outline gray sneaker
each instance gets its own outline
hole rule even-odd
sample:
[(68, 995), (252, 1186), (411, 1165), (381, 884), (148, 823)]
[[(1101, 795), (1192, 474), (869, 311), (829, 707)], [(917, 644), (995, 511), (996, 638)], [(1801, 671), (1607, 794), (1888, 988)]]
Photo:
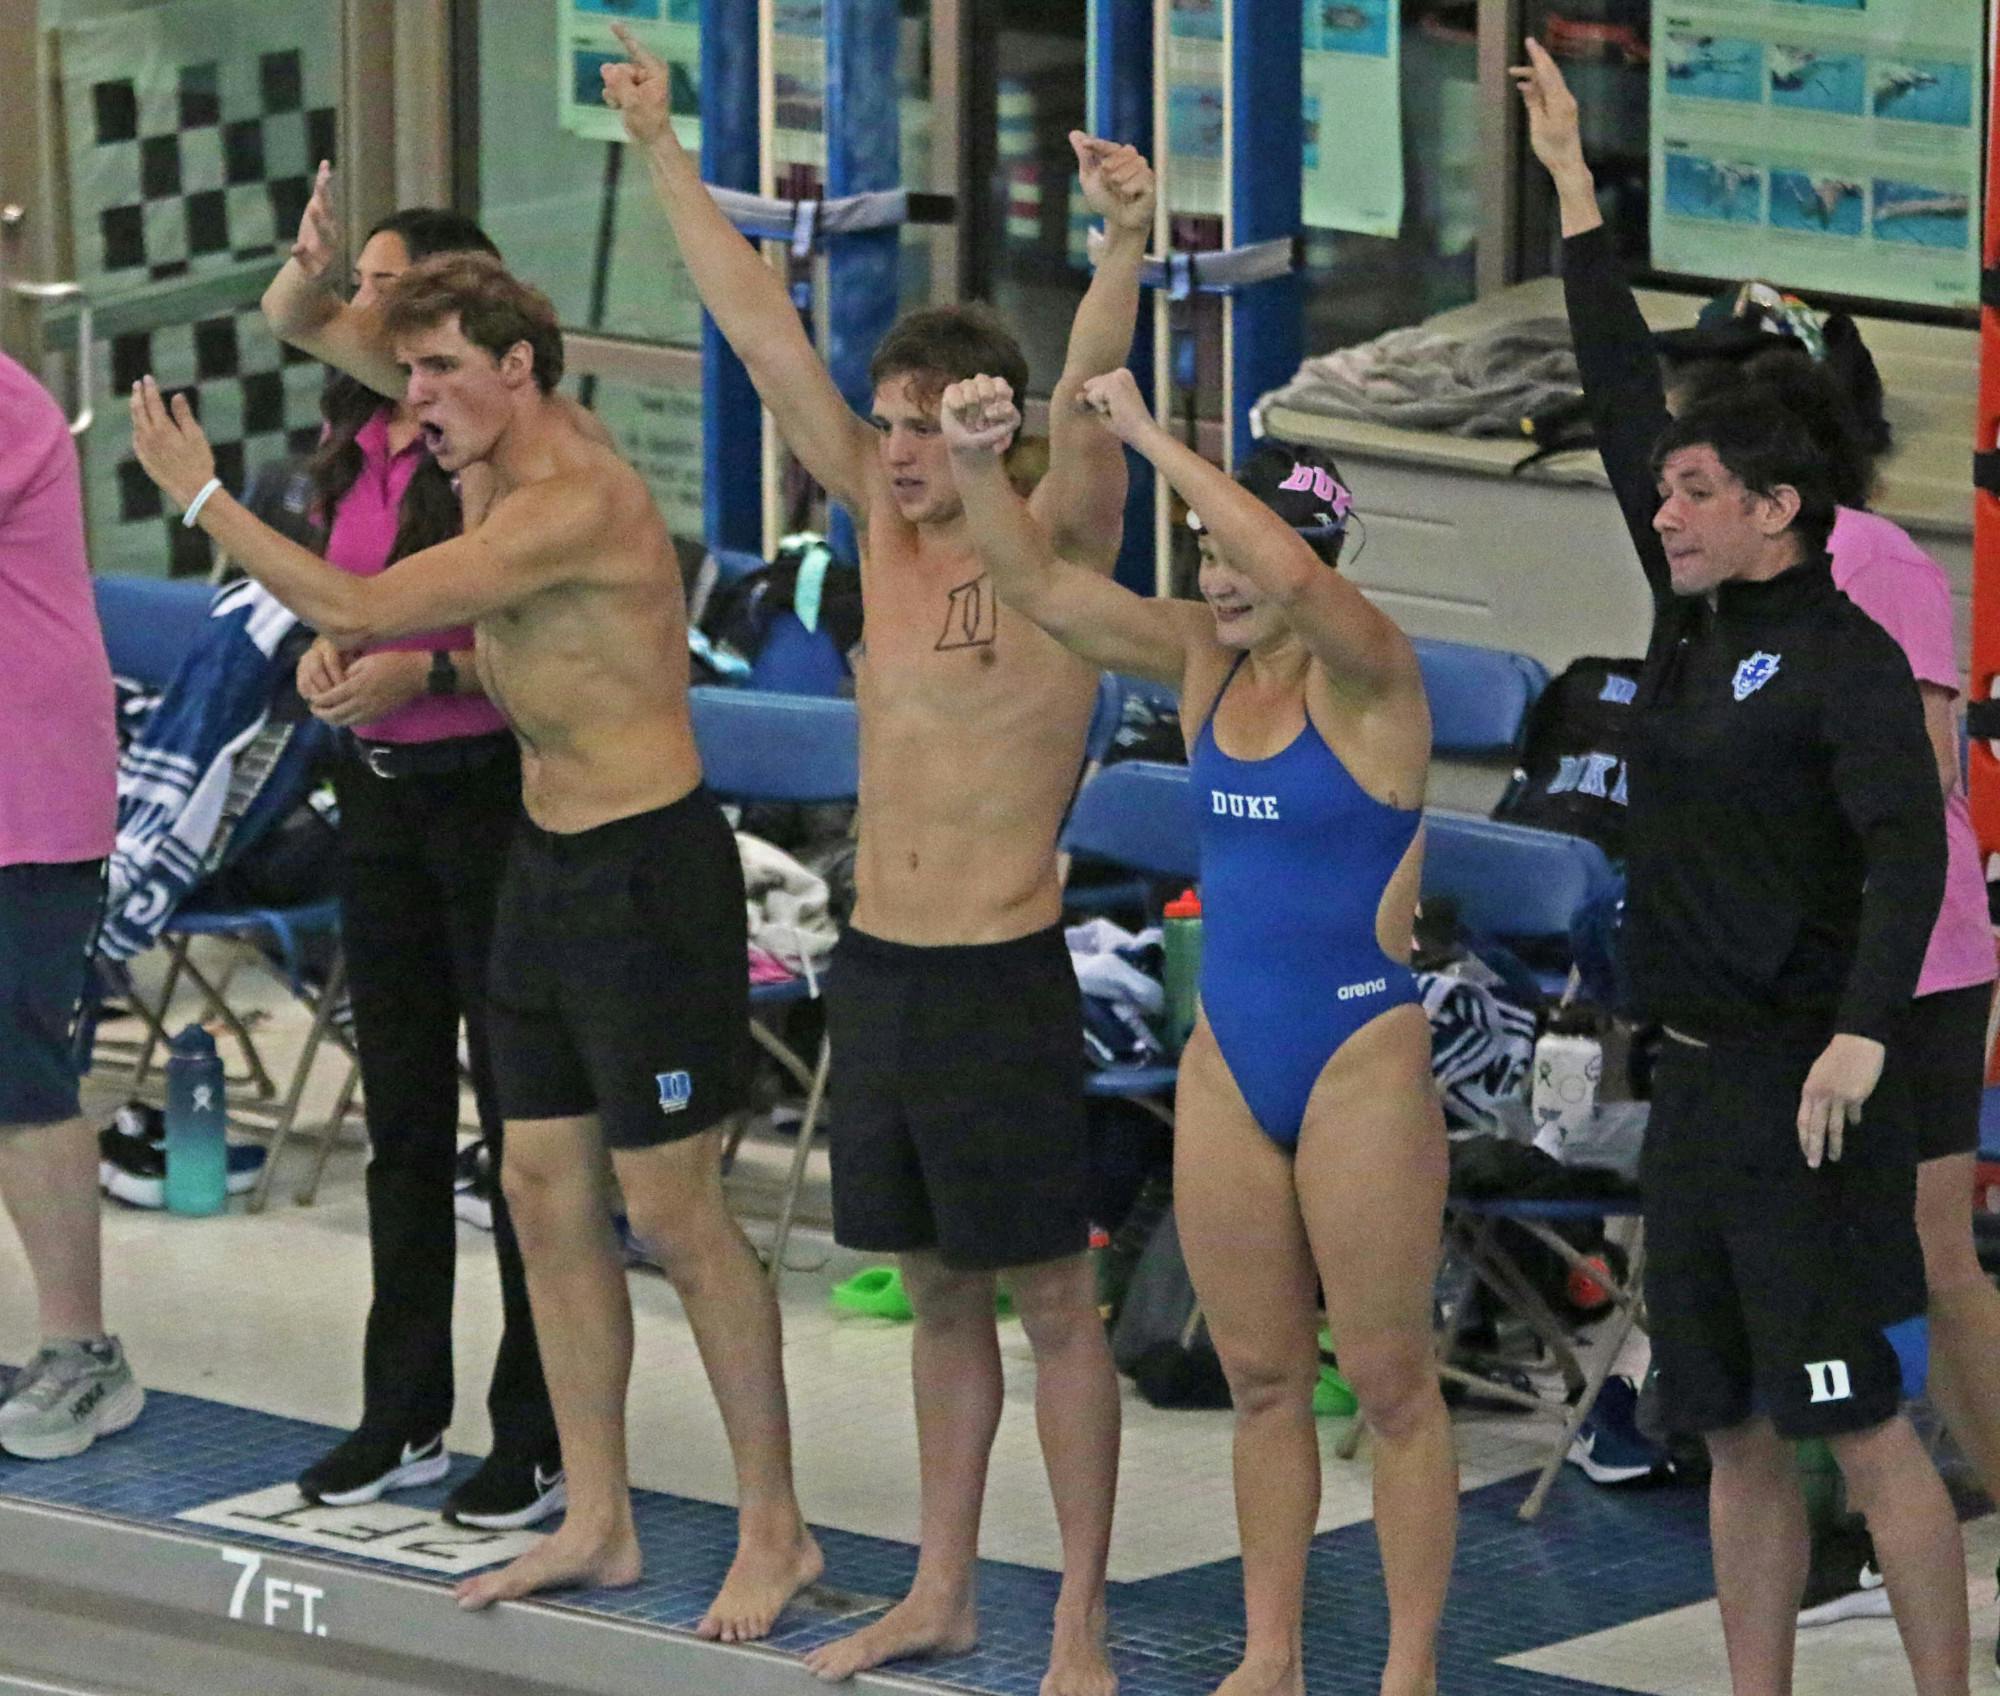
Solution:
[(39, 1460), (81, 1455), (100, 1435), (109, 1435), (132, 1425), (144, 1407), (145, 1395), (133, 1375), (117, 1339), (95, 1346), (69, 1340), (43, 1346), (16, 1378), (4, 1403), (0, 1403), (0, 1449), (17, 1458)]

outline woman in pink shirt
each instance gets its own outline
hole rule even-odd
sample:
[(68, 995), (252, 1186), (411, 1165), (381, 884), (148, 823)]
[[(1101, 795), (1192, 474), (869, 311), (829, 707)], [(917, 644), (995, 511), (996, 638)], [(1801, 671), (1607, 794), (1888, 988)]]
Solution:
[[(485, 977), (499, 878), (519, 807), (518, 746), (475, 674), (472, 631), (463, 628), (394, 640), (345, 656), (322, 637), (300, 662), (298, 686), (317, 717), (354, 733), (336, 778), (341, 817), (343, 926), (372, 1153), (366, 1176), (374, 1292), (365, 1330), (361, 1424), (304, 1472), (298, 1485), (310, 1501), (347, 1506), (442, 1478), (450, 1465), (443, 1438), (453, 1409), (451, 1325), (456, 1239), (454, 1188), (460, 1101), (459, 1028), (463, 1018), (471, 1081), (496, 1176), (502, 1135), (488, 1052)], [(336, 372), (325, 389), (326, 432), (309, 465), (331, 564), (368, 576), (461, 530), (459, 490), (429, 456), (408, 410)], [(562, 1467), (514, 1232), (496, 1182), (492, 1207), (505, 1320), (488, 1398), (494, 1440), (488, 1461), (454, 1490), (443, 1509), (448, 1520), (495, 1530), (529, 1526), (563, 1507)], [(333, 360), (344, 336), (368, 318), (380, 288), (412, 263), (435, 252), (496, 249), (474, 222), (448, 211), (408, 209), (378, 223), (358, 253), (349, 304), (326, 290), (334, 250), (328, 171), (323, 165), (290, 260), (264, 297), (264, 311), (281, 339)]]

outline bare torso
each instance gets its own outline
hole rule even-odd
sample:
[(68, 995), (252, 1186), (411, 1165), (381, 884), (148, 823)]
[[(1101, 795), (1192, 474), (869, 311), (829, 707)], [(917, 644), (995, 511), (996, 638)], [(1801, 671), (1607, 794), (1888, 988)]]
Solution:
[(856, 666), (861, 752), (856, 924), (869, 934), (918, 946), (1006, 941), (1054, 924), (1061, 915), (1055, 837), (1079, 776), (1097, 673), (1028, 621), (999, 604), (970, 547), (941, 545), (900, 519), (884, 499), (869, 527), (863, 560), (864, 651)]
[[(531, 819), (546, 830), (570, 834), (670, 803), (693, 789), (702, 776), (689, 716), (686, 609), (672, 540), (642, 479), (611, 452), (579, 438), (564, 445), (558, 476), (597, 484), (601, 522), (590, 540), (588, 560), (563, 580), (477, 623), (476, 658), (483, 688), (505, 715), (522, 746), (522, 800)], [(501, 498), (479, 528), (508, 522), (506, 500)]]

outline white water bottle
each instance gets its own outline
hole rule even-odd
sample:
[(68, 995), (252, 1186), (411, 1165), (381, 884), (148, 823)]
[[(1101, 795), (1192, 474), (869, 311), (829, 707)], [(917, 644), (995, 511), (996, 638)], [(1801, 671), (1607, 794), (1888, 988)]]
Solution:
[(1530, 1103), (1535, 1127), (1534, 1145), (1560, 1161), (1567, 1135), (1588, 1121), (1595, 1108), (1603, 1061), (1602, 1046), (1583, 1019), (1558, 1012), (1535, 1045)]

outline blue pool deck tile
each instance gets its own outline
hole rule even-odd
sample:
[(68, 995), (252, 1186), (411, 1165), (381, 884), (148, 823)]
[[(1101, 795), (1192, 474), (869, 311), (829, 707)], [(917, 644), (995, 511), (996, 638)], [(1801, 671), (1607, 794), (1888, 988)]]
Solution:
[[(1496, 1664), (1506, 1658), (1698, 1602), (1712, 1595), (1704, 1491), (1687, 1488), (1621, 1493), (1567, 1481), (1533, 1524), (1515, 1516), (1527, 1482), (1516, 1478), (1462, 1495), (1457, 1564), (1440, 1641), (1441, 1687), (1456, 1696), (1599, 1696), (1609, 1688)], [(0, 1495), (159, 1525), (190, 1509), (292, 1479), (327, 1447), (329, 1428), (197, 1398), (152, 1391), (142, 1421), (70, 1462), (0, 1461)], [(1206, 1696), (1235, 1667), (1243, 1649), (1240, 1563), (1232, 1558), (1111, 1587), (1111, 1653), (1125, 1696)], [(690, 1631), (729, 1570), (737, 1528), (733, 1508), (642, 1490), (634, 1507), (647, 1573), (636, 1587), (563, 1593), (564, 1606), (612, 1618)], [(1307, 1576), (1306, 1673), (1315, 1696), (1373, 1696), (1389, 1634), (1374, 1524), (1364, 1521), (1316, 1537)], [(980, 1563), (981, 1643), (969, 1654), (898, 1668), (939, 1687), (984, 1696), (1036, 1696), (1045, 1669), (1058, 1574), (1006, 1563)], [(769, 1644), (796, 1655), (867, 1623), (907, 1590), (916, 1569), (914, 1546), (850, 1532), (819, 1529), (828, 1580), (781, 1615)], [(459, 1456), (445, 1481), (395, 1500), (434, 1509), (476, 1462)], [(315, 1558), (411, 1576), (410, 1569), (357, 1554), (312, 1550)]]

